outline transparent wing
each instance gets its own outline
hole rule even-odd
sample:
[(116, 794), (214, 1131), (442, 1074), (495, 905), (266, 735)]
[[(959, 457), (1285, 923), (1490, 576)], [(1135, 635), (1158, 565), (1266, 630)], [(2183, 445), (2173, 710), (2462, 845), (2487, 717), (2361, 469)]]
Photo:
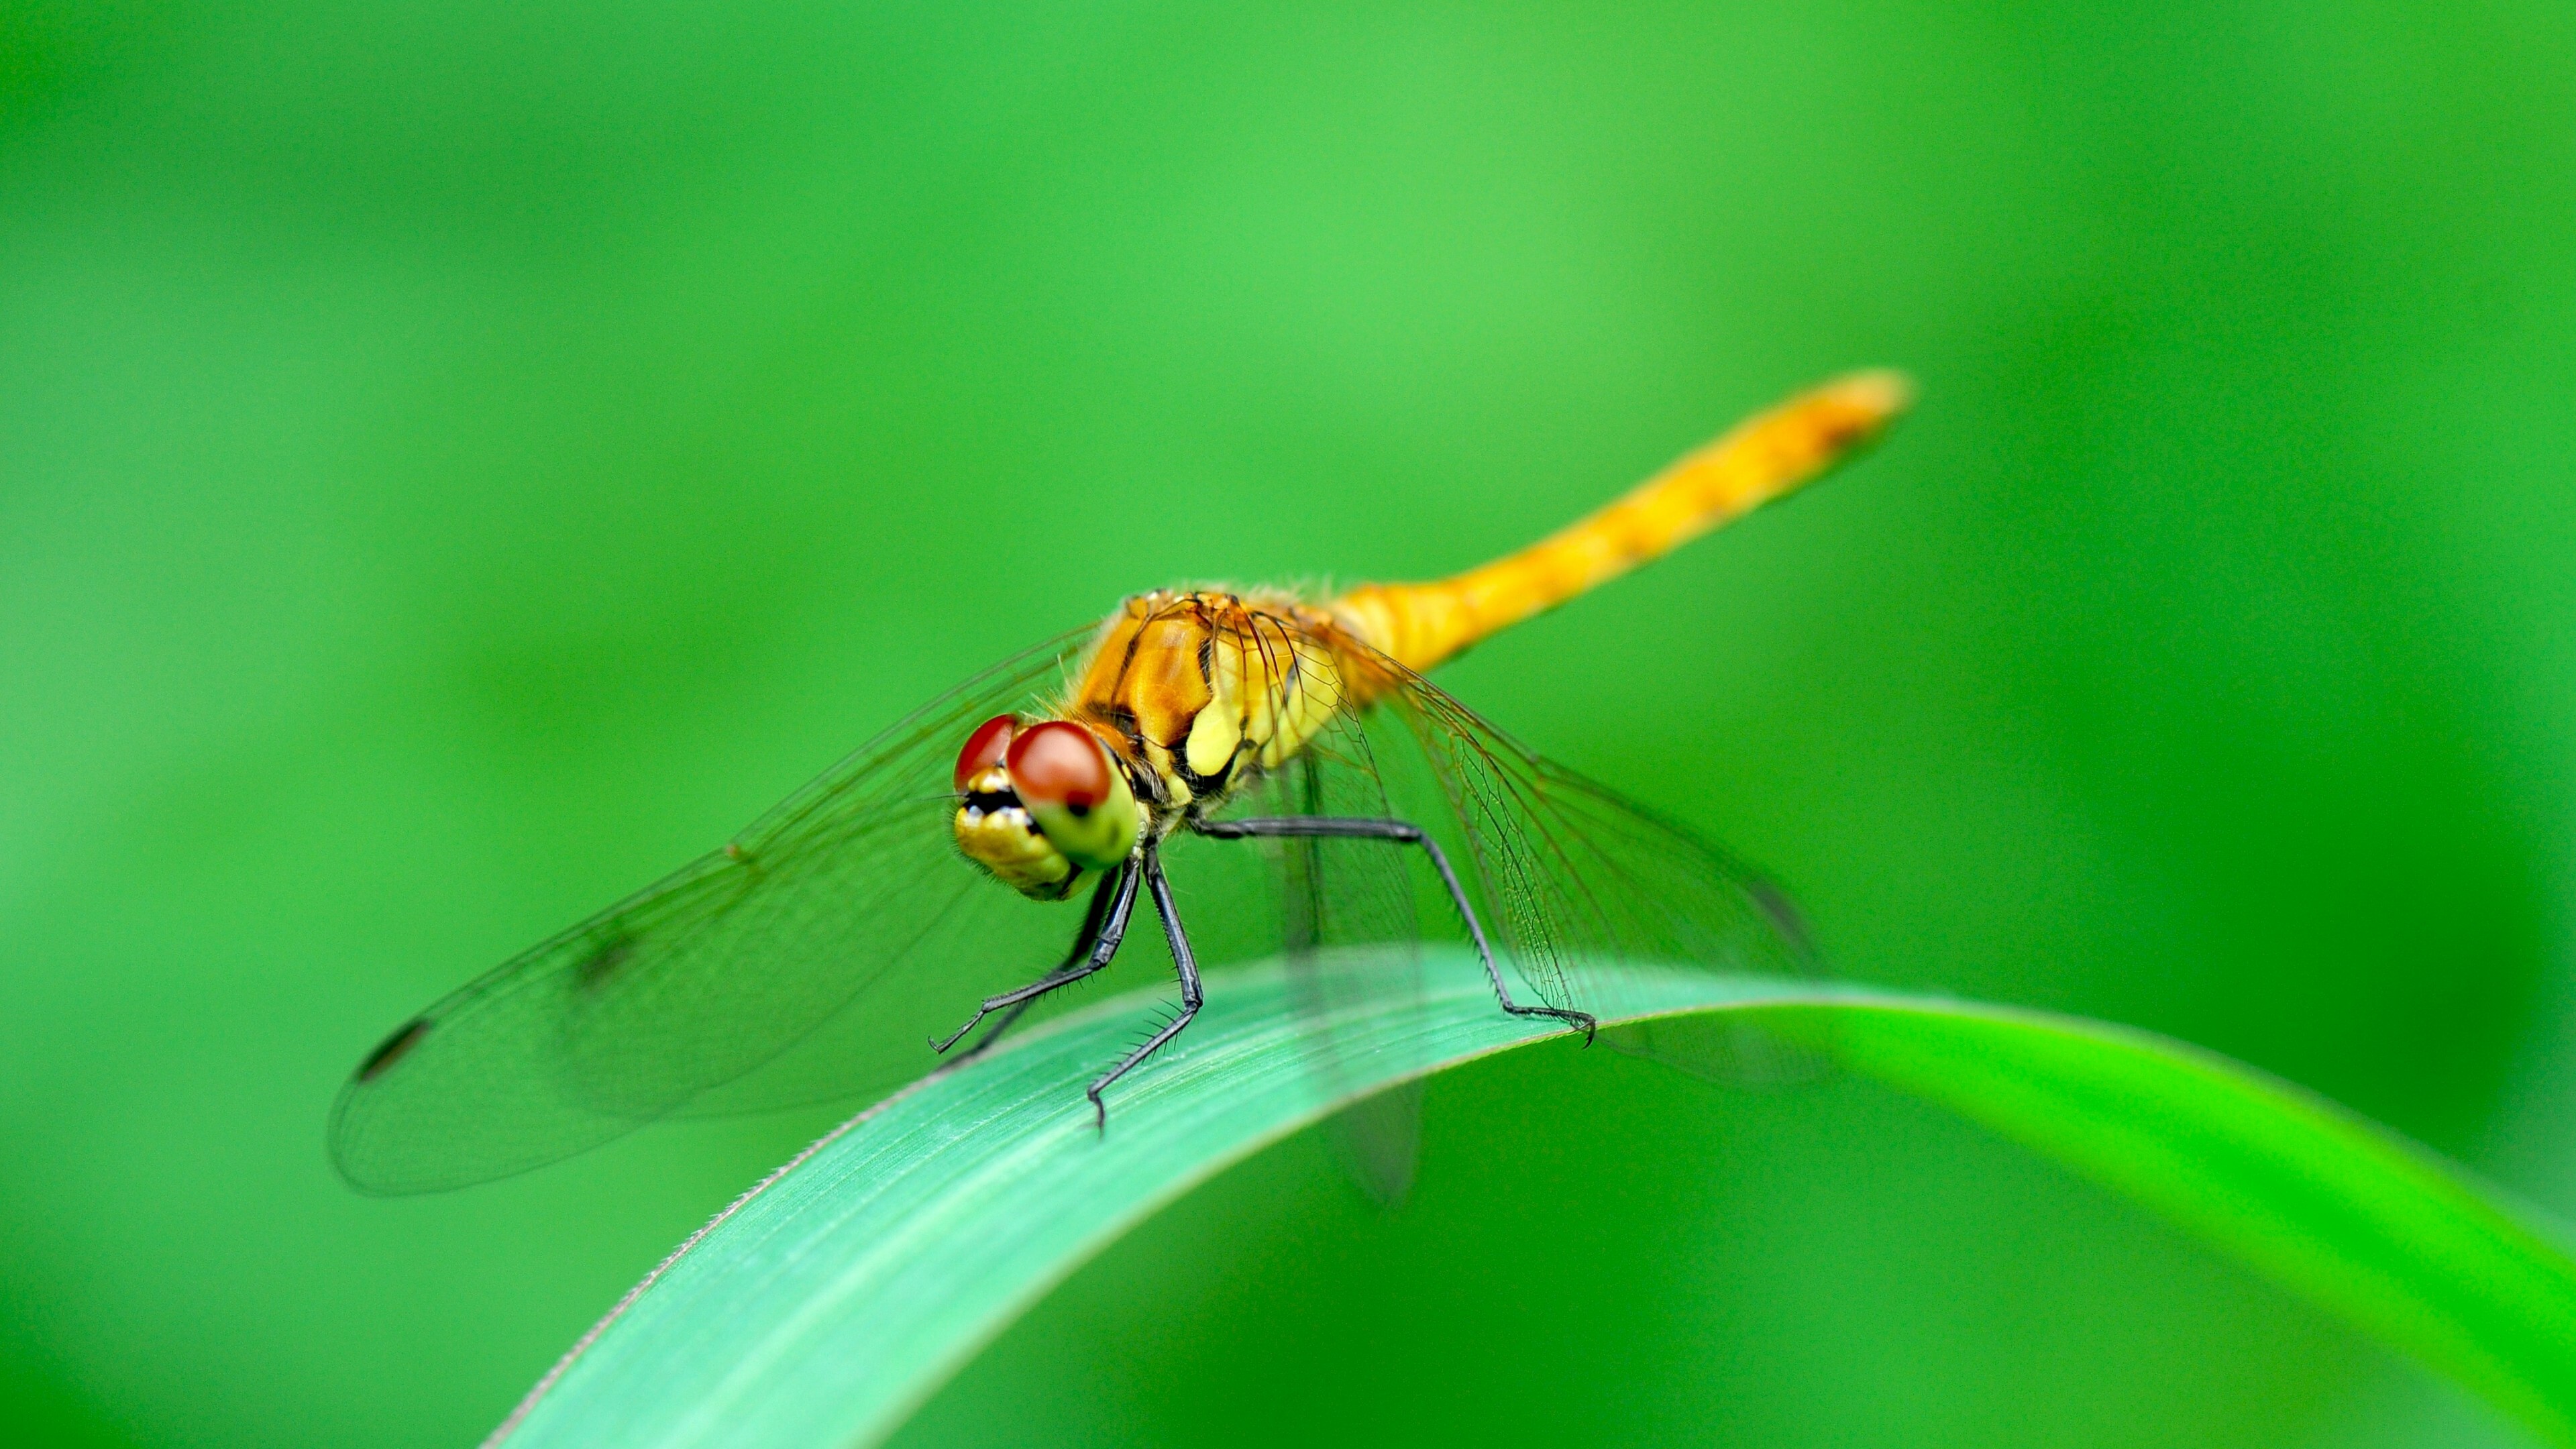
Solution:
[[(1390, 672), (1383, 711), (1414, 736), (1447, 798), (1448, 822), (1472, 859), (1481, 914), (1522, 980), (1546, 1003), (1615, 1017), (1628, 1005), (1585, 963), (1615, 958), (1754, 975), (1814, 978), (1826, 972), (1788, 895), (1756, 870), (1706, 837), (1529, 750), (1437, 687), (1382, 659)], [(1602, 1035), (1604, 1044), (1668, 1064), (1695, 1076), (1739, 1086), (1774, 1087), (1830, 1075), (1829, 1059), (1808, 1043), (1790, 1041), (1735, 1014), (1637, 1023)]]
[[(1307, 809), (1277, 786), (1240, 802), (1226, 813), (1365, 813), (1405, 818), (1431, 832), (1458, 863), (1487, 932), (1516, 975), (1546, 1004), (1611, 1014), (1621, 1003), (1600, 998), (1607, 985), (1582, 971), (1585, 961), (1607, 958), (1641, 959), (1699, 969), (1787, 976), (1819, 975), (1821, 967), (1785, 894), (1755, 870), (1704, 836), (1531, 751), (1434, 685), (1386, 657), (1339, 638), (1316, 642), (1333, 650), (1352, 698), (1371, 703), (1347, 710), (1305, 753), (1326, 783), (1305, 793), (1320, 806)], [(1414, 924), (1420, 934), (1456, 937), (1455, 915), (1426, 866), (1413, 872)], [(1378, 910), (1366, 915), (1384, 929), (1404, 913)], [(1340, 845), (1357, 870), (1356, 851), (1377, 847), (1357, 842)]]
[[(1377, 654), (1354, 655), (1347, 641), (1307, 637), (1300, 644), (1335, 650), (1341, 673), (1372, 706), (1343, 708), (1297, 757), (1230, 800), (1224, 816), (1330, 816), (1407, 819), (1431, 832), (1460, 868), (1479, 916), (1511, 972), (1541, 1001), (1612, 1016), (1623, 1006), (1583, 963), (1604, 958), (1644, 959), (1705, 970), (1808, 976), (1820, 968), (1783, 893), (1720, 846), (1527, 749), (1435, 686)], [(1229, 895), (1270, 897), (1268, 949), (1286, 955), (1303, 1004), (1324, 1023), (1316, 1068), (1332, 1089), (1363, 1076), (1329, 1028), (1335, 1014), (1358, 1001), (1421, 989), (1408, 952), (1337, 955), (1317, 947), (1466, 939), (1454, 905), (1422, 852), (1378, 840), (1283, 838), (1247, 843), (1206, 841), (1172, 853), (1175, 881), (1212, 882), (1230, 868)], [(1744, 1083), (1812, 1075), (1812, 1060), (1785, 1044), (1723, 1024), (1677, 1032), (1656, 1025), (1627, 1028), (1607, 1040), (1696, 1073)], [(1354, 1179), (1380, 1200), (1400, 1199), (1410, 1178), (1418, 1132), (1418, 1088), (1374, 1096), (1334, 1120), (1335, 1143)], [(1267, 856), (1266, 883), (1242, 878), (1245, 852)], [(1288, 714), (1286, 699), (1272, 700), (1273, 717)]]
[(1053, 966), (1079, 924), (1080, 911), (1031, 903), (967, 866), (951, 845), (953, 751), (980, 718), (1034, 704), (1089, 636), (1065, 635), (1000, 665), (917, 711), (754, 823), (731, 844), (494, 970), (432, 1006), (380, 1045), (338, 1097), (329, 1133), (334, 1162), (353, 1185), (388, 1194), (447, 1188), (515, 1173), (595, 1146), (733, 1082), (742, 1107), (810, 1096), (808, 1074), (833, 1073), (831, 1096), (882, 1090), (936, 1066), (925, 1039), (963, 1019), (979, 998)]
[(1603, 1013), (1617, 1009), (1581, 971), (1584, 961), (1614, 956), (1710, 970), (1796, 976), (1818, 975), (1822, 968), (1786, 895), (1754, 869), (1700, 834), (1536, 754), (1418, 676), (1407, 676), (1389, 691), (1383, 708), (1412, 734), (1442, 785), (1451, 822), (1467, 847), (1490, 929), (1530, 987), (1548, 1004)]

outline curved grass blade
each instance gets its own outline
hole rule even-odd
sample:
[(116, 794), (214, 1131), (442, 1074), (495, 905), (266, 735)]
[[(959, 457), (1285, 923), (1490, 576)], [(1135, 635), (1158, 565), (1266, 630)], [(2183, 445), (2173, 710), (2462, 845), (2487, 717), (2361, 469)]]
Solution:
[[(1094, 1136), (1079, 1086), (1132, 1036), (1139, 1000), (1110, 1001), (892, 1098), (809, 1150), (682, 1247), (551, 1373), (494, 1437), (520, 1449), (542, 1446), (855, 1445), (878, 1442), (1011, 1320), (1122, 1232), (1220, 1170), (1343, 1105), (1307, 1066), (1318, 1030), (1376, 1087), (1397, 1083), (1555, 1034), (1496, 1011), (1473, 958), (1426, 952), (1424, 986), (1316, 1019), (1277, 970), (1257, 968), (1211, 978), (1207, 1007), (1188, 1035), (1120, 1096), (1106, 1138)], [(2576, 1447), (2576, 1264), (2542, 1232), (2422, 1150), (2307, 1093), (2190, 1047), (2143, 1033), (2045, 1014), (1823, 985), (1640, 967), (1595, 967), (1665, 1047), (1698, 1024), (1750, 1020), (2012, 1136), (2131, 1196), (2481, 1395), (2549, 1441)]]
[(1831, 1040), (1844, 1063), (1977, 1121), (2137, 1201), (2352, 1323), (2381, 1344), (2415, 1357), (2517, 1419), (2546, 1442), (2576, 1446), (2576, 1274), (2563, 1233), (2533, 1226), (2538, 1218), (2424, 1149), (2326, 1100), (2219, 1056), (2153, 1034), (2037, 1013), (1882, 1002), (1860, 1011), (1762, 1013), (1772, 1029)]

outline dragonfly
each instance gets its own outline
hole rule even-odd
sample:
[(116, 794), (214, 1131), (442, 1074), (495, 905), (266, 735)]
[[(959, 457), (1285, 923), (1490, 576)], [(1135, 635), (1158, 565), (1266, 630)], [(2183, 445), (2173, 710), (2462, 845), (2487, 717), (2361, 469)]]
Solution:
[[(1812, 956), (1779, 890), (1695, 829), (1536, 754), (1423, 677), (1473, 644), (1574, 598), (1805, 484), (1881, 435), (1911, 398), (1901, 375), (1875, 370), (1837, 378), (1752, 417), (1584, 519), (1518, 552), (1437, 582), (1363, 585), (1329, 596), (1292, 590), (1166, 589), (1130, 596), (1103, 622), (1058, 636), (984, 672), (907, 716), (706, 856), (455, 990), (395, 1029), (359, 1063), (334, 1104), (329, 1132), (334, 1165), (360, 1191), (391, 1194), (448, 1189), (531, 1170), (671, 1115), (724, 1114), (883, 1093), (982, 1049), (1128, 952), (1169, 967), (1180, 1003), (1085, 1088), (1095, 1126), (1105, 1128), (1112, 1089), (1184, 1032), (1205, 1001), (1204, 962), (1464, 935), (1501, 1010), (1591, 1037), (1600, 1016), (1575, 963), (1605, 953), (1725, 970), (1806, 971)], [(1131, 933), (1144, 906), (1161, 929)]]

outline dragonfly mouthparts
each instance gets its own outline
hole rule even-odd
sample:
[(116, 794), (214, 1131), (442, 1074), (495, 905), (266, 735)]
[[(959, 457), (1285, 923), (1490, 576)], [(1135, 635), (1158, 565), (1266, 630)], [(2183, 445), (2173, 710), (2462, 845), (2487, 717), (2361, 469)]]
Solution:
[(984, 815), (1024, 808), (1016, 793), (1007, 788), (996, 790), (972, 790), (965, 795), (962, 804), (966, 810)]

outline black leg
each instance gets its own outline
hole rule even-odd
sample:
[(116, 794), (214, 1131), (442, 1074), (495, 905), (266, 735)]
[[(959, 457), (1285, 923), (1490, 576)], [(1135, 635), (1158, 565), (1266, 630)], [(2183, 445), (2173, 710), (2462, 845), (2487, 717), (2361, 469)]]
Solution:
[(1467, 928), (1501, 1006), (1510, 1015), (1554, 1018), (1582, 1030), (1589, 1045), (1598, 1024), (1592, 1015), (1572, 1009), (1515, 1003), (1504, 981), (1479, 920), (1443, 850), (1419, 827), (1401, 820), (1345, 817), (1263, 817), (1225, 821), (1193, 822), (1194, 831), (1216, 839), (1278, 838), (1330, 838), (1369, 839), (1420, 846), (1431, 859)]
[(1172, 901), (1157, 850), (1148, 847), (1141, 864), (1163, 924), (1183, 994), (1182, 1008), (1178, 1015), (1088, 1088), (1086, 1094), (1095, 1108), (1097, 1129), (1105, 1132), (1105, 1105), (1101, 1093), (1178, 1034), (1199, 1011), (1203, 998), (1201, 984), (1186, 936)]
[(976, 1053), (989, 1046), (1037, 997), (1102, 970), (1114, 958), (1129, 923), (1139, 881), (1140, 871), (1131, 864), (1095, 891), (1089, 914), (1063, 967), (1026, 985), (985, 999), (973, 1017), (945, 1039), (932, 1039), (933, 1050), (944, 1053), (993, 1012), (1007, 1010), (1010, 1014), (974, 1047)]

